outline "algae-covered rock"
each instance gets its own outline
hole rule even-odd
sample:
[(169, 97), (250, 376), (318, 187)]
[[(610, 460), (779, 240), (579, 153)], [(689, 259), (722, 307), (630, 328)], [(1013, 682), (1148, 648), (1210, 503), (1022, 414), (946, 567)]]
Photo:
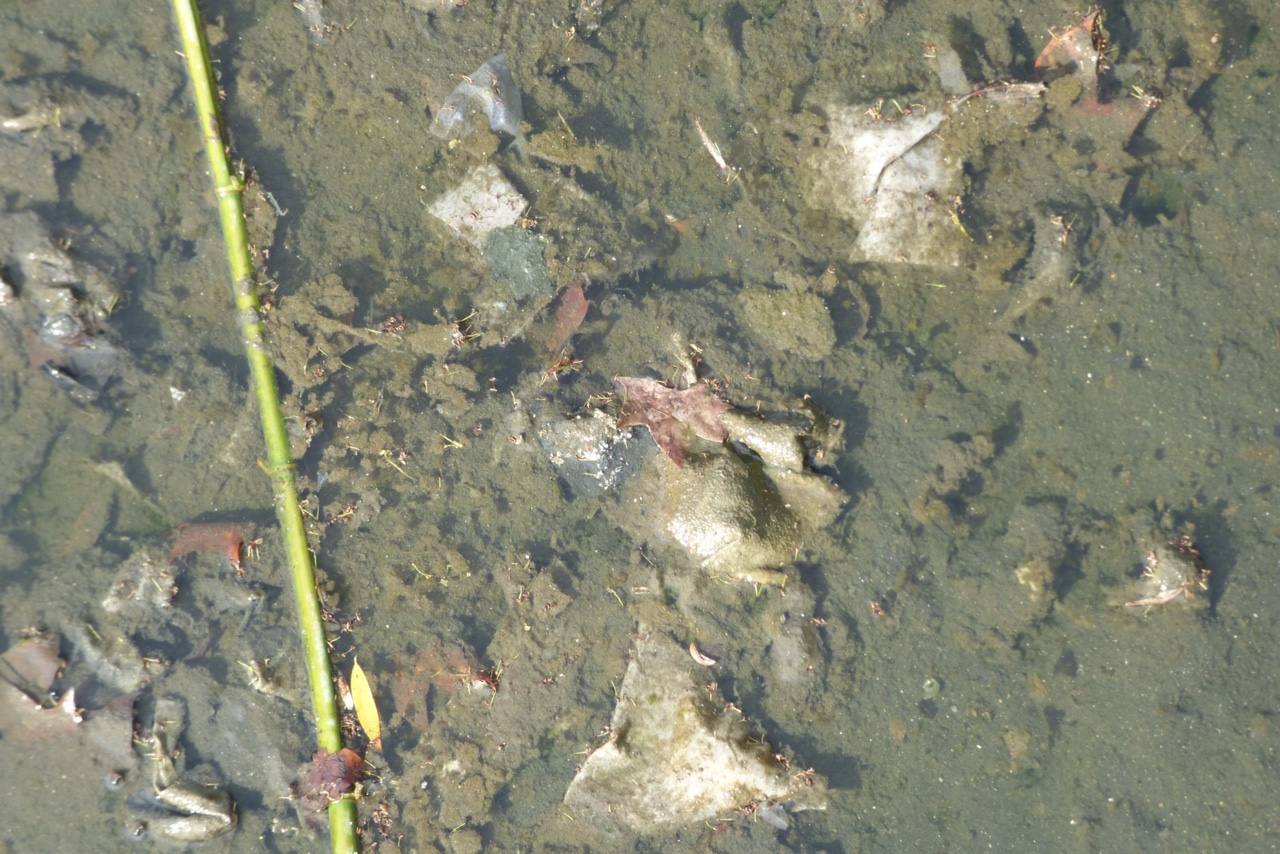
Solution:
[(533, 297), (548, 299), (554, 294), (554, 287), (549, 275), (545, 257), (546, 242), (544, 238), (518, 226), (495, 229), (487, 238), (483, 251), (496, 277), (506, 283), (515, 299), (522, 300)]
[(801, 524), (767, 476), (762, 465), (755, 460), (730, 452), (690, 456), (683, 467), (664, 466), (665, 482), (664, 509), (670, 514), (665, 528), (706, 571), (755, 583), (782, 583), (783, 575), (773, 568), (790, 562), (799, 543)]
[(754, 735), (739, 713), (729, 711), (702, 687), (689, 654), (661, 633), (641, 630), (634, 657), (626, 672), (611, 723), (612, 739), (589, 756), (565, 793), (564, 803), (575, 811), (646, 834), (687, 826), (734, 811), (784, 805), (793, 811), (826, 808), (826, 782), (811, 771), (798, 773), (780, 760), (776, 751)]

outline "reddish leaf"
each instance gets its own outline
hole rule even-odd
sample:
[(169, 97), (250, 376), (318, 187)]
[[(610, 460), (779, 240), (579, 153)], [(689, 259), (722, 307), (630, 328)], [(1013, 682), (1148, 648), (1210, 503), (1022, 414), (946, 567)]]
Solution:
[(242, 570), (243, 549), (245, 542), (244, 526), (234, 523), (182, 523), (176, 530), (175, 542), (169, 554), (169, 560), (173, 561), (193, 551), (213, 551), (225, 554), (232, 568), (239, 574)]
[(320, 750), (315, 753), (311, 761), (302, 767), (299, 779), (293, 786), (295, 796), (312, 811), (318, 811), (352, 791), (363, 774), (364, 760), (359, 754), (347, 747), (335, 753)]
[(548, 341), (548, 349), (553, 353), (558, 352), (576, 331), (585, 317), (588, 309), (588, 303), (579, 279), (575, 279), (561, 294), (555, 311), (553, 329)]
[(675, 464), (683, 465), (688, 429), (699, 437), (720, 443), (727, 438), (722, 416), (730, 408), (729, 404), (712, 394), (708, 386), (701, 383), (684, 390), (675, 390), (655, 380), (646, 378), (615, 377), (615, 381), (623, 390), (625, 397), (618, 423), (621, 428), (642, 425), (648, 428), (655, 441)]

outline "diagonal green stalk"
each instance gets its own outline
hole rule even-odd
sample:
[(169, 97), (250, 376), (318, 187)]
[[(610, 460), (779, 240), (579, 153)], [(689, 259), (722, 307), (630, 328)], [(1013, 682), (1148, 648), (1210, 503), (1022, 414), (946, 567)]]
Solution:
[[(194, 0), (173, 0), (179, 33), (188, 68), (198, 119), (206, 148), (223, 231), (238, 320), (259, 409), (277, 515), (286, 547), (300, 630), (303, 641), (319, 747), (332, 753), (342, 748), (338, 708), (314, 578), (313, 562), (298, 501), (291, 454), (271, 359), (265, 345), (242, 202), (243, 183), (232, 173), (228, 160), (228, 146), (223, 133), (218, 96), (201, 18)], [(356, 808), (353, 799), (344, 798), (329, 805), (331, 843), (333, 852), (357, 851)]]

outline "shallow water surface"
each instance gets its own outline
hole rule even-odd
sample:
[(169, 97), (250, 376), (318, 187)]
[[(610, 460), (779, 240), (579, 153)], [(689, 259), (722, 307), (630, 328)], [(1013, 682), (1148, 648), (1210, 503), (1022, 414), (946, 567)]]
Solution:
[[(205, 3), (233, 146), (248, 171), (246, 200), (338, 671), (360, 656), (383, 715), (383, 752), (369, 750), (353, 717), (349, 736), (371, 765), (359, 808), (367, 847), (390, 850), (1269, 850), (1280, 842), (1275, 801), (1280, 630), (1274, 490), (1280, 457), (1276, 114), (1277, 12), (1270, 2), (1109, 3), (1095, 22), (1070, 5), (849, 2), (401, 2), (378, 4)], [(322, 849), (289, 786), (313, 751), (305, 677), (205, 165), (167, 6), (30, 2), (0, 7), (0, 277), (0, 647), (9, 648), (0, 707), (6, 845), (12, 850), (115, 850), (164, 832), (147, 737), (160, 721), (184, 779), (230, 792), (239, 824), (205, 849)], [(656, 638), (694, 653), (665, 679), (698, 731), (745, 727), (790, 793), (771, 799), (746, 788), (698, 819), (642, 822), (595, 810), (564, 794), (602, 745), (649, 769), (627, 667)], [(647, 377), (694, 394), (635, 415), (615, 377)], [(11, 658), (39, 630), (66, 668), (41, 686)], [(644, 810), (676, 810), (654, 787)], [(470, 119), (432, 123), (444, 104)]]

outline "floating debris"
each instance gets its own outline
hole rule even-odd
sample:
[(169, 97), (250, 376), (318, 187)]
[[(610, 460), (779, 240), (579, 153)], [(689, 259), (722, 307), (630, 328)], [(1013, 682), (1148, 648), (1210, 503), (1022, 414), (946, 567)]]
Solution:
[(483, 248), (490, 235), (497, 230), (515, 225), (527, 206), (526, 200), (493, 164), (485, 164), (474, 169), (457, 187), (434, 200), (428, 207), (429, 212), (460, 237), (478, 248)]
[[(619, 824), (641, 833), (658, 832), (689, 825), (735, 811), (752, 812), (764, 805), (784, 805), (793, 811), (827, 808), (826, 781), (811, 771), (794, 772), (780, 754), (758, 738), (736, 709), (728, 708), (702, 685), (705, 676), (696, 679), (685, 651), (667, 637), (642, 630), (620, 690), (610, 729), (614, 736), (588, 756), (566, 792), (563, 802), (572, 809), (589, 815), (606, 825)], [(773, 827), (782, 824), (775, 813)]]
[(1185, 534), (1147, 550), (1144, 557), (1142, 573), (1133, 590), (1137, 598), (1123, 602), (1126, 608), (1142, 608), (1178, 602), (1194, 607), (1202, 607), (1208, 604), (1207, 592), (1210, 570), (1204, 563), (1200, 553), (1189, 535)]
[(437, 136), (450, 139), (464, 136), (472, 132), (477, 126), (476, 118), (481, 115), (485, 117), (491, 130), (517, 136), (523, 116), (521, 94), (508, 67), (505, 54), (500, 53), (492, 57), (463, 79), (441, 106), (431, 124), (431, 132)]

